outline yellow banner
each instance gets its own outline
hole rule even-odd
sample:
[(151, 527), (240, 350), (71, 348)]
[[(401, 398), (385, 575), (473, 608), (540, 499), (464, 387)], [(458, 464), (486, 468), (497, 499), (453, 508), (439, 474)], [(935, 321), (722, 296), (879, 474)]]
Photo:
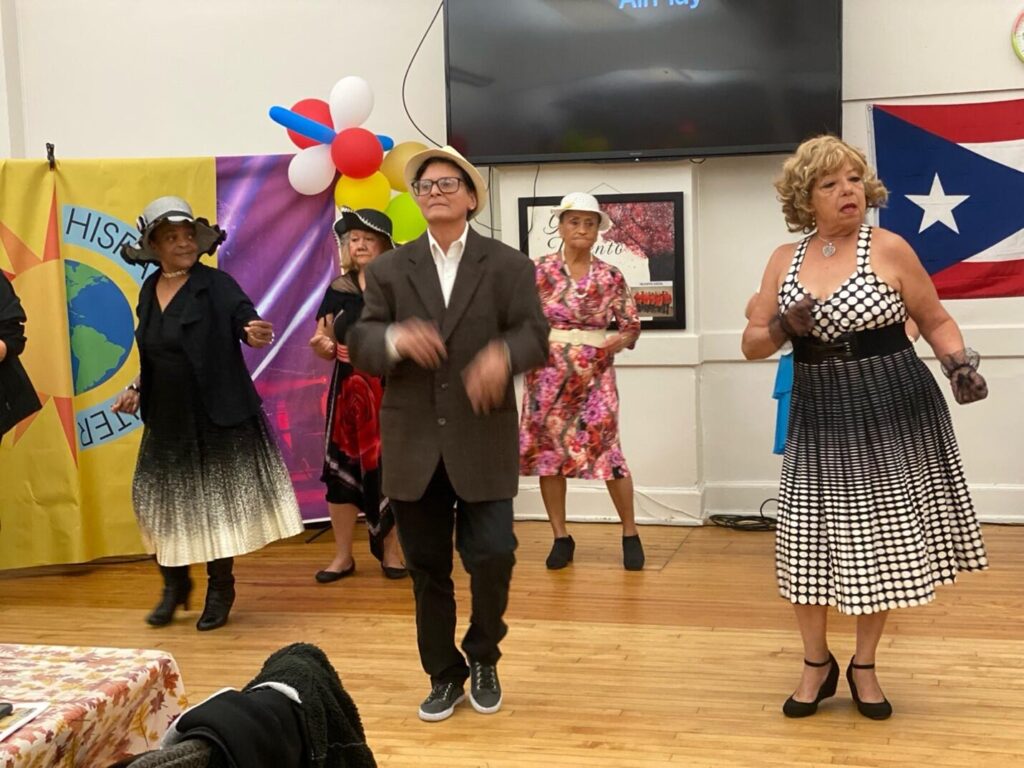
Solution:
[(135, 309), (144, 271), (120, 259), (119, 246), (137, 238), (136, 219), (149, 200), (172, 193), (190, 201), (196, 214), (216, 220), (216, 170), (214, 158), (149, 160), (65, 160), (52, 172), (44, 162), (10, 161), (0, 166), (0, 267), (9, 273), (27, 314), (27, 345), (22, 360), (45, 406), (40, 413), (18, 425), (0, 444), (0, 568), (86, 561), (143, 551), (131, 504), (131, 483), (141, 432), (140, 419), (110, 412), (111, 402), (138, 373), (138, 355), (134, 345)]

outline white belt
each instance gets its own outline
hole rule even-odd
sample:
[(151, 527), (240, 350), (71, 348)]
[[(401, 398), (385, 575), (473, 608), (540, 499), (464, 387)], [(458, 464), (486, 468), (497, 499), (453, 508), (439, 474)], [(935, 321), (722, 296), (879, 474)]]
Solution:
[(558, 329), (552, 328), (549, 333), (549, 341), (577, 345), (586, 345), (600, 348), (605, 345), (607, 337), (607, 332), (603, 330), (563, 329)]

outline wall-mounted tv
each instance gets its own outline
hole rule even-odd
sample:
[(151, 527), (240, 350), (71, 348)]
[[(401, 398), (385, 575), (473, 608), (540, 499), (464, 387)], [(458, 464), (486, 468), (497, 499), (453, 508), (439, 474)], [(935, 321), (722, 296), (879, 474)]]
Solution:
[(578, 160), (605, 160), (787, 152), (807, 137), (824, 132), (839, 133), (841, 126), (841, 0), (445, 0), (445, 21), (448, 139), (474, 162), (485, 164)]

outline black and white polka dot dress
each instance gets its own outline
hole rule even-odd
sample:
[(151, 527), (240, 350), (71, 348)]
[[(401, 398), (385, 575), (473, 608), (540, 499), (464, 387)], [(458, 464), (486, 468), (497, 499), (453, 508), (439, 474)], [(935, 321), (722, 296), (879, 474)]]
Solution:
[[(776, 561), (780, 594), (795, 604), (836, 606), (842, 613), (859, 615), (931, 602), (936, 585), (955, 582), (957, 573), (987, 568), (987, 556), (965, 479), (947, 405), (934, 378), (911, 346), (897, 352), (858, 359), (828, 358), (819, 363), (795, 363), (790, 423), (781, 479)], [(858, 236), (856, 272), (829, 297), (815, 302), (813, 336), (826, 343), (845, 333), (905, 323), (908, 315), (900, 295), (873, 272), (870, 262), (871, 227), (864, 226)], [(799, 246), (779, 293), (779, 308), (783, 312), (807, 293), (797, 277), (811, 238), (806, 238)]]

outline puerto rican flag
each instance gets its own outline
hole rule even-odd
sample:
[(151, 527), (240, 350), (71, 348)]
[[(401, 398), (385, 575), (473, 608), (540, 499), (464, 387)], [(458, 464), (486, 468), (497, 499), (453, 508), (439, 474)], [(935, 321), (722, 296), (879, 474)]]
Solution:
[(946, 105), (871, 105), (871, 116), (876, 170), (891, 194), (887, 206), (880, 211), (880, 225), (903, 236), (914, 248), (937, 287), (940, 298), (985, 298), (1024, 296), (1024, 100)]

